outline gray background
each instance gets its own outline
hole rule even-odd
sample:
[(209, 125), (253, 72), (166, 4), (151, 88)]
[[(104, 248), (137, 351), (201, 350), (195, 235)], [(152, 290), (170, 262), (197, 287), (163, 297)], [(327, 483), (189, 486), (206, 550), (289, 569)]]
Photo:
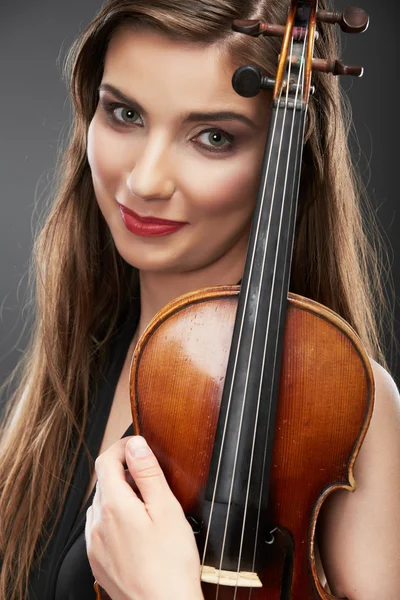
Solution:
[[(32, 244), (32, 230), (35, 225), (35, 205), (40, 206), (48, 194), (59, 143), (70, 117), (66, 91), (61, 79), (61, 65), (66, 49), (99, 8), (100, 0), (22, 0), (5, 2), (0, 7), (0, 203), (0, 383), (12, 368), (25, 348), (26, 335), (21, 334), (24, 326), (29, 330), (29, 322), (23, 308), (26, 297), (26, 271)], [(341, 79), (352, 103), (356, 133), (362, 152), (353, 144), (355, 157), (386, 237), (397, 297), (400, 289), (400, 244), (396, 181), (397, 141), (399, 134), (396, 91), (398, 70), (395, 59), (397, 53), (396, 38), (400, 9), (396, 0), (363, 0), (362, 7), (371, 15), (371, 27), (362, 36), (343, 36), (345, 62), (365, 65), (365, 77), (360, 80)], [(387, 354), (396, 380), (400, 383), (400, 369), (394, 349)], [(400, 311), (396, 307), (396, 337), (400, 337), (399, 321)], [(345, 2), (336, 1), (336, 9), (344, 8)]]

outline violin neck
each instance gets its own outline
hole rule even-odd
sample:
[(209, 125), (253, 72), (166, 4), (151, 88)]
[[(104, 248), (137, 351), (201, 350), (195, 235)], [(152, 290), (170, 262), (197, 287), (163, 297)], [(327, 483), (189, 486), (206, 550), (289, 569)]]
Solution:
[(282, 101), (273, 107), (270, 129), (265, 150), (260, 188), (254, 214), (233, 336), (206, 496), (215, 494), (215, 502), (243, 506), (247, 492), (249, 506), (258, 507), (262, 487), (262, 509), (266, 508), (268, 501), (269, 475), (271, 462), (285, 317), (290, 275), (303, 145), (306, 108), (300, 103), (287, 106)]

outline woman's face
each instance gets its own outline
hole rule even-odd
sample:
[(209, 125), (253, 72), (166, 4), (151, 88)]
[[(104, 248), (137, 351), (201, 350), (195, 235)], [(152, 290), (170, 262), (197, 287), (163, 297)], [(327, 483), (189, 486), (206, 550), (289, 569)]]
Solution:
[[(88, 156), (97, 200), (121, 256), (129, 263), (142, 271), (185, 273), (217, 265), (222, 272), (230, 269), (233, 263), (243, 263), (247, 245), (250, 221), (256, 198), (269, 118), (269, 103), (264, 92), (253, 99), (242, 98), (233, 91), (231, 80), (236, 66), (214, 46), (205, 47), (173, 41), (154, 32), (123, 29), (114, 34), (107, 52), (99, 103), (88, 132)], [(181, 223), (179, 227), (139, 222), (139, 217), (162, 219)], [(125, 208), (135, 214), (128, 217)]]

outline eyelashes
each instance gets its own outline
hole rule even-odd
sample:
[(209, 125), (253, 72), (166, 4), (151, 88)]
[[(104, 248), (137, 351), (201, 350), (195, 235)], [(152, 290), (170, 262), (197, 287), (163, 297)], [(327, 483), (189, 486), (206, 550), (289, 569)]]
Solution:
[[(207, 149), (207, 151), (214, 152), (225, 152), (232, 151), (234, 146), (234, 137), (221, 129), (213, 128), (211, 129), (204, 130), (197, 135), (193, 140), (193, 142)], [(210, 146), (204, 143), (194, 141), (197, 138), (201, 138), (204, 136), (210, 142)], [(221, 144), (224, 140), (228, 143), (225, 145)], [(213, 143), (217, 144), (214, 147)]]
[(127, 115), (132, 114), (130, 116), (136, 115), (139, 116), (139, 114), (136, 110), (131, 107), (116, 102), (108, 101), (101, 99), (100, 101), (100, 105), (108, 121), (115, 125), (123, 126), (125, 125), (129, 126), (138, 124), (135, 122), (129, 122), (117, 117), (116, 114), (117, 109), (120, 111), (125, 111)]
[[(105, 115), (108, 122), (115, 127), (131, 129), (145, 126), (139, 112), (130, 106), (119, 103), (121, 102), (109, 101), (104, 99), (100, 99), (100, 106)], [(203, 129), (190, 140), (203, 150), (209, 153), (217, 153), (219, 154), (231, 152), (235, 149), (235, 137), (231, 134), (219, 128), (213, 128)], [(197, 141), (202, 139), (204, 141)]]

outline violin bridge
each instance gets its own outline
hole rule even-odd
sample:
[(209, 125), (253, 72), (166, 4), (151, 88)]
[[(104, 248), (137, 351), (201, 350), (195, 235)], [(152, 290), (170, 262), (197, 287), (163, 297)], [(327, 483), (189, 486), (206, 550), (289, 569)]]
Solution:
[(207, 583), (218, 585), (253, 588), (258, 588), (262, 587), (262, 583), (257, 574), (252, 572), (248, 572), (242, 571), (238, 572), (222, 570), (219, 570), (213, 567), (207, 566), (203, 566), (201, 570), (201, 581)]

